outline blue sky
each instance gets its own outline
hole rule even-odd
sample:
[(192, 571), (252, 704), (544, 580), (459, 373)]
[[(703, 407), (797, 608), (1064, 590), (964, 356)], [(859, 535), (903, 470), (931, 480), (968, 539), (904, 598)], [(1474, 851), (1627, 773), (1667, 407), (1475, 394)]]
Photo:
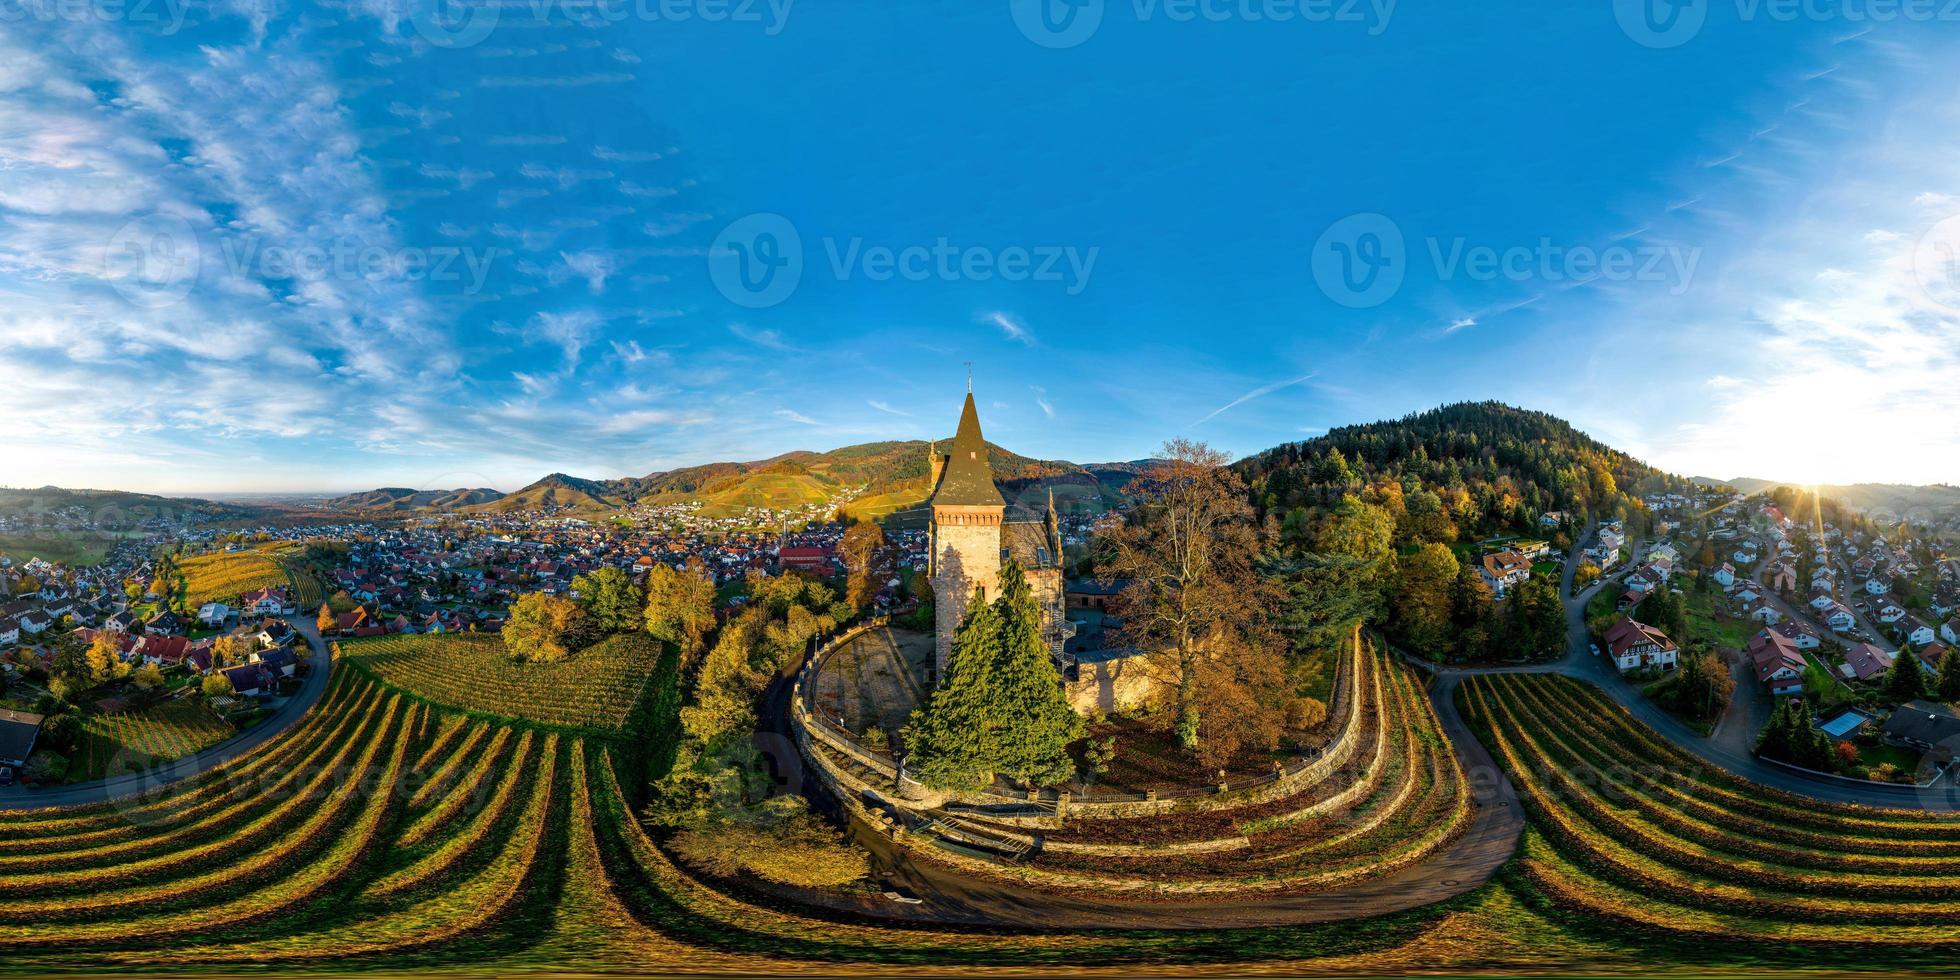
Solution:
[(175, 492), (521, 485), (552, 470), (599, 478), (880, 439), (949, 435), (970, 361), (989, 437), (1023, 454), (1088, 461), (1144, 457), (1167, 437), (1198, 437), (1240, 453), (1453, 400), (1495, 398), (1552, 412), (1657, 464), (1682, 472), (1841, 482), (1960, 480), (1960, 180), (1959, 25), (1870, 2), (1690, 1), (1670, 33), (1650, 34), (1632, 0), (1610, 4), (1113, 0), (1040, 10), (1029, 0), (946, 3), (492, 0), (211, 3), (182, 0), (92, 0), (93, 10), (15, 0), (0, 23), (0, 391), (0, 484), (110, 486)]

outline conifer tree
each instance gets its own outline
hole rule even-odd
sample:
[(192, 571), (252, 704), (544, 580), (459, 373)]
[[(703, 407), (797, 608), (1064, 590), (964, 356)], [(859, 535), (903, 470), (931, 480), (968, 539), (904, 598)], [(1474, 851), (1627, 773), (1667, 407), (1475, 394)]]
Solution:
[(969, 791), (982, 790), (991, 784), (994, 770), (992, 753), (995, 704), (998, 684), (995, 675), (995, 657), (1002, 626), (992, 604), (975, 603), (954, 634), (946, 669), (935, 687), (915, 710), (904, 734), (908, 750), (906, 768), (912, 777), (933, 788)]
[(914, 715), (906, 733), (909, 773), (930, 787), (973, 791), (990, 785), (995, 772), (1037, 787), (1060, 782), (1074, 771), (1065, 747), (1081, 735), (1082, 722), (1066, 702), (1058, 673), (1041, 634), (1040, 611), (1018, 563), (1009, 560), (1000, 573), (1000, 595), (992, 604), (976, 604), (955, 634), (944, 678)]
[(1943, 702), (1949, 703), (1960, 702), (1960, 647), (1949, 647), (1941, 658), (1937, 683), (1938, 697)]
[(1064, 697), (1060, 677), (1042, 633), (1040, 609), (1018, 563), (1011, 560), (1000, 570), (1000, 595), (994, 604), (1001, 623), (998, 674), (1001, 708), (1006, 717), (996, 748), (996, 770), (1028, 785), (1051, 785), (1067, 779), (1074, 769), (1065, 747), (1082, 735), (1083, 722)]
[(1901, 703), (1922, 697), (1924, 690), (1924, 678), (1918, 657), (1908, 648), (1901, 648), (1884, 678), (1883, 691), (1888, 698)]

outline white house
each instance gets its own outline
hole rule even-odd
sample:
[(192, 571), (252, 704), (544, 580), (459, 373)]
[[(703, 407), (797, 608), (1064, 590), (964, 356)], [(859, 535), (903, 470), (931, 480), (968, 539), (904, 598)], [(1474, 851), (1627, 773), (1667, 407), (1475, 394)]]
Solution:
[(18, 644), (20, 633), (18, 622), (10, 618), (0, 617), (0, 646), (9, 646)]
[(1670, 670), (1678, 663), (1678, 646), (1661, 631), (1628, 617), (1619, 621), (1607, 633), (1605, 639), (1616, 666), (1622, 673), (1643, 667)]
[(1818, 591), (1810, 600), (1808, 604), (1812, 608), (1821, 612), (1827, 611), (1838, 604), (1833, 595), (1828, 591)]
[(1782, 618), (1781, 614), (1770, 602), (1759, 600), (1745, 607), (1746, 616), (1751, 619), (1769, 626), (1777, 624)]
[(232, 611), (226, 604), (217, 602), (208, 602), (199, 607), (197, 619), (202, 623), (208, 626), (215, 626), (223, 624)]
[(1896, 603), (1888, 599), (1882, 599), (1873, 603), (1873, 615), (1878, 621), (1885, 624), (1894, 624), (1907, 617), (1907, 611)]
[(50, 627), (53, 623), (52, 618), (40, 610), (30, 610), (18, 616), (17, 621), (21, 633), (27, 635), (38, 635)]
[(1725, 587), (1733, 585), (1736, 580), (1736, 569), (1733, 564), (1724, 562), (1713, 575), (1715, 581)]
[(1908, 617), (1898, 626), (1905, 641), (1916, 647), (1922, 647), (1934, 643), (1938, 635), (1932, 627), (1916, 617)]
[(1496, 596), (1501, 598), (1509, 587), (1529, 579), (1531, 572), (1530, 563), (1520, 555), (1508, 550), (1485, 555), (1480, 561), (1478, 570), (1480, 575)]
[(1847, 633), (1856, 627), (1856, 617), (1849, 609), (1841, 605), (1835, 605), (1822, 617), (1825, 624), (1833, 630), (1840, 633)]
[(1878, 575), (1866, 580), (1864, 585), (1865, 591), (1872, 595), (1884, 595), (1891, 591), (1891, 581)]
[[(1960, 616), (1949, 620), (1942, 625), (1939, 631), (1940, 636), (1947, 642), (1951, 644), (1960, 644)], [(4, 634), (0, 634), (0, 639), (4, 639)], [(0, 624), (0, 628), (4, 628), (3, 624)]]

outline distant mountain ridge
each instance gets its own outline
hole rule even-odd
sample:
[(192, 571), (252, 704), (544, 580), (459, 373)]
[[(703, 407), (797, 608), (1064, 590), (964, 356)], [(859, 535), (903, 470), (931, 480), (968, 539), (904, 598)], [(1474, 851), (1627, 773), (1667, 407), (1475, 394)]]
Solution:
[(0, 516), (41, 519), (78, 511), (90, 522), (106, 528), (131, 528), (149, 519), (212, 521), (258, 516), (264, 512), (262, 508), (189, 497), (182, 498), (113, 490), (73, 489), (45, 486), (37, 488), (0, 488)]
[[(697, 503), (709, 514), (735, 514), (750, 508), (792, 509), (838, 504), (847, 515), (858, 518), (881, 518), (922, 505), (928, 492), (930, 442), (912, 440), (865, 443), (822, 452), (796, 451), (750, 462), (715, 462), (633, 477), (595, 480), (554, 473), (507, 495), (488, 489), (446, 491), (388, 487), (326, 500), (328, 509), (366, 514), (499, 513), (541, 512), (599, 518), (634, 506)], [(1150, 460), (1085, 465), (1024, 457), (990, 443), (990, 461), (1009, 498), (1025, 506), (1045, 506), (1050, 491), (1064, 511), (1102, 512), (1118, 505), (1123, 487), (1149, 466)]]
[(333, 510), (356, 511), (414, 511), (424, 509), (451, 510), (495, 501), (504, 497), (502, 493), (493, 489), (417, 490), (409, 488), (381, 488), (371, 491), (334, 497), (323, 502), (323, 506)]

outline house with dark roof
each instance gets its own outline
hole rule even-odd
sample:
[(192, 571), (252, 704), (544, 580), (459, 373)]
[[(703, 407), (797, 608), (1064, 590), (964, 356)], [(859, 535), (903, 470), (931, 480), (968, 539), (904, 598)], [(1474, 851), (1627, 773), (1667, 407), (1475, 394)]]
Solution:
[(15, 767), (23, 766), (31, 756), (44, 719), (43, 715), (0, 708), (0, 765)]
[(1882, 730), (1883, 739), (1890, 744), (1925, 752), (1941, 749), (1950, 753), (1952, 745), (1960, 744), (1960, 718), (1943, 706), (1924, 701), (1916, 700), (1900, 706), (1886, 722)]

